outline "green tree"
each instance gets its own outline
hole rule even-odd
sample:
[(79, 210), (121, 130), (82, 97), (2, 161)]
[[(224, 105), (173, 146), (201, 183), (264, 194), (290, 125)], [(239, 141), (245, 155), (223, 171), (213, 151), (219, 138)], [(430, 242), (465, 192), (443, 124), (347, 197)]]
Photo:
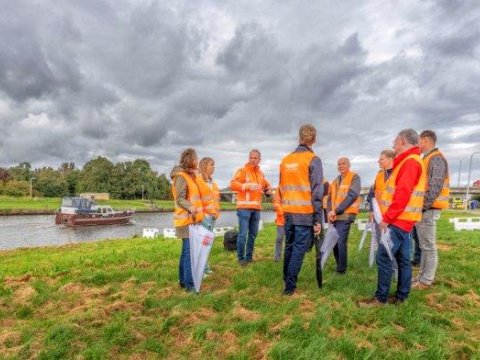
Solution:
[(27, 182), (34, 176), (33, 173), (31, 165), (29, 162), (23, 162), (18, 165), (14, 167), (12, 167), (8, 170), (11, 176), (14, 180), (21, 181), (27, 181)]
[(153, 172), (147, 160), (143, 159), (138, 159), (134, 161), (125, 163), (125, 175), (124, 177), (125, 185), (124, 189), (126, 197), (135, 199), (138, 198), (142, 198), (142, 189), (144, 198), (151, 197), (153, 189), (155, 188), (156, 173)]
[(20, 197), (29, 195), (30, 188), (29, 187), (29, 182), (25, 181), (10, 180), (4, 183), (0, 183), (0, 194), (3, 195)]
[(158, 197), (156, 198), (163, 200), (171, 200), (173, 199), (173, 195), (171, 190), (171, 186), (172, 186), (170, 182), (165, 174), (161, 174), (157, 179), (157, 184), (156, 188), (158, 189)]
[(52, 169), (51, 167), (43, 167), (43, 168), (35, 170), (35, 176), (36, 180), (34, 183), (36, 190), (46, 197), (60, 197), (64, 196), (68, 194), (68, 184), (66, 180), (65, 175), (61, 171)]
[(8, 181), (11, 177), (10, 173), (9, 173), (8, 169), (0, 167), (0, 181), (4, 182)]
[(78, 183), (80, 178), (81, 172), (80, 170), (76, 169), (74, 162), (65, 162), (58, 168), (59, 172), (63, 175), (67, 183), (68, 191), (68, 195), (72, 196), (78, 193)]
[(114, 168), (114, 164), (109, 160), (100, 156), (87, 162), (83, 168), (80, 178), (78, 188), (79, 192), (104, 192), (111, 193), (112, 173)]

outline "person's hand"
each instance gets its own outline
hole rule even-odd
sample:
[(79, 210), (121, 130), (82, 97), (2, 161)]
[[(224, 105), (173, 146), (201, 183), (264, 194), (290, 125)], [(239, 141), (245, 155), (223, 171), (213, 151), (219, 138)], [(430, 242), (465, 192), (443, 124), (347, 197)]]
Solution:
[(328, 214), (328, 220), (331, 224), (332, 223), (336, 220), (336, 213), (334, 211), (330, 211)]
[(265, 193), (266, 195), (271, 196), (272, 194), (272, 190), (269, 186), (269, 188), (266, 188)]
[(318, 223), (316, 223), (313, 228), (314, 232), (314, 234), (315, 236), (320, 235), (322, 227), (322, 225)]
[(195, 215), (198, 211), (196, 207), (195, 206), (191, 206), (188, 210), (190, 214), (191, 213), (193, 215)]
[(386, 232), (388, 225), (388, 223), (387, 223), (383, 221), (382, 221), (379, 226), (382, 233)]
[(369, 212), (369, 222), (372, 222), (374, 220), (374, 216), (373, 212)]
[(260, 192), (262, 191), (262, 187), (259, 184), (255, 183), (250, 183), (249, 185), (249, 189), (252, 191)]

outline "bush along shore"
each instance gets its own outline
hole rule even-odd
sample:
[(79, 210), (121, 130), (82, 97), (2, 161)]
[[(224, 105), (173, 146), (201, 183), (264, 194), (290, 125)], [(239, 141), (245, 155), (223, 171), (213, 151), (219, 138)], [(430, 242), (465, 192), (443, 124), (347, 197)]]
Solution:
[(314, 253), (307, 253), (298, 283), (298, 293), (290, 297), (282, 296), (282, 263), (272, 261), (276, 230), (274, 225), (267, 225), (257, 238), (253, 263), (245, 268), (238, 266), (235, 253), (225, 252), (220, 237), (215, 241), (209, 262), (214, 273), (205, 278), (199, 295), (184, 292), (178, 285), (178, 261), (181, 244), (178, 240), (123, 239), (50, 248), (16, 250), (0, 252), (0, 359), (68, 359), (73, 358), (96, 359), (111, 358), (126, 359), (181, 358), (211, 359), (477, 359), (480, 352), (480, 269), (478, 265), (480, 247), (478, 232), (454, 232), (447, 218), (453, 215), (446, 212), (440, 220), (438, 228), (439, 268), (434, 286), (427, 290), (412, 290), (410, 298), (399, 306), (389, 305), (379, 308), (359, 308), (356, 303), (373, 295), (376, 285), (376, 267), (368, 267), (368, 247), (357, 250), (361, 233), (353, 226), (349, 242), (349, 268), (345, 276), (335, 276), (333, 257), (328, 260), (324, 270), (324, 288), (317, 289), (314, 271)]

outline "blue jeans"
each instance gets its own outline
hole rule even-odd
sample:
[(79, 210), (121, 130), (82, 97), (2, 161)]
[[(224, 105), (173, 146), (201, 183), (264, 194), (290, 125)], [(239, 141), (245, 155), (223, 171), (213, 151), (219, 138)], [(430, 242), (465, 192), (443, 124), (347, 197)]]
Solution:
[(336, 270), (337, 272), (342, 273), (346, 272), (347, 268), (347, 244), (351, 223), (352, 225), (353, 220), (339, 220), (334, 222), (333, 226), (334, 225), (339, 235), (338, 243), (334, 246), (333, 251), (334, 256), (336, 260), (337, 265)]
[(179, 283), (183, 286), (188, 290), (194, 288), (194, 286), (191, 266), (190, 243), (188, 238), (184, 238), (182, 241), (182, 247), (180, 259), (179, 264)]
[(260, 210), (246, 209), (240, 209), (236, 211), (239, 221), (239, 232), (237, 240), (237, 252), (239, 261), (251, 261), (253, 256), (254, 243), (257, 235), (260, 217)]
[(311, 244), (313, 237), (313, 226), (304, 226), (292, 224), (292, 218), (290, 214), (286, 214), (285, 217), (286, 222), (285, 226), (286, 242), (284, 256), (283, 277), (285, 284), (285, 291), (295, 291), (297, 279), (301, 268), (305, 254)]
[[(391, 232), (391, 239), (393, 246), (392, 253), (395, 258), (398, 265), (398, 275), (397, 290), (395, 296), (401, 300), (405, 300), (408, 296), (411, 288), (412, 270), (410, 259), (410, 252), (411, 246), (409, 233), (393, 225), (388, 226)], [(392, 263), (383, 245), (379, 245), (377, 254), (378, 276), (377, 291), (376, 289), (375, 297), (382, 302), (386, 302), (388, 298), (392, 276)]]
[(413, 261), (419, 263), (420, 263), (421, 257), (421, 251), (418, 237), (416, 228), (415, 226), (412, 230), (412, 231), (410, 234), (414, 242), (414, 248)]

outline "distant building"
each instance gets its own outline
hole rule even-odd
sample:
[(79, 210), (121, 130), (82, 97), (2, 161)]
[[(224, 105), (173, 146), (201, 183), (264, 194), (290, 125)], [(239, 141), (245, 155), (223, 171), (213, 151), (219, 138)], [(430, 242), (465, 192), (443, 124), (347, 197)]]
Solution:
[(474, 180), (473, 187), (480, 187), (480, 179), (475, 181)]
[(109, 193), (82, 193), (81, 192), (80, 197), (95, 200), (109, 200)]

